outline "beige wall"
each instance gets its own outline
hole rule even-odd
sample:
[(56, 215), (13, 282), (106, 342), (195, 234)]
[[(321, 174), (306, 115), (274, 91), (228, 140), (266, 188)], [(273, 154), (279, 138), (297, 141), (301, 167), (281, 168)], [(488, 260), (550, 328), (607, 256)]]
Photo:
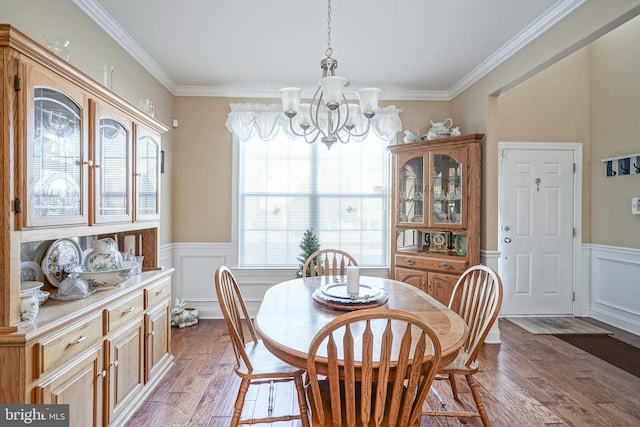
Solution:
[[(550, 29), (450, 102), (386, 102), (405, 109), (401, 116), (404, 129), (426, 131), (429, 120), (450, 117), (465, 133), (480, 132), (488, 134), (483, 149), (483, 190), (482, 249), (497, 250), (497, 145), (499, 140), (577, 142), (593, 145), (589, 150), (585, 149), (584, 225), (592, 224), (591, 230), (583, 230), (584, 237), (595, 243), (638, 247), (638, 218), (628, 215), (630, 198), (636, 192), (638, 175), (604, 179), (600, 158), (637, 151), (638, 119), (638, 86), (632, 72), (638, 69), (637, 57), (628, 53), (637, 51), (637, 29), (621, 35), (611, 34), (611, 40), (632, 38), (629, 46), (611, 49), (606, 38), (595, 44), (589, 52), (580, 52), (548, 70), (551, 64), (636, 15), (640, 12), (640, 0), (588, 1), (563, 21)], [(71, 63), (90, 75), (95, 75), (96, 65), (109, 64), (114, 65), (113, 90), (136, 105), (141, 98), (151, 98), (156, 104), (156, 117), (168, 125), (175, 116), (181, 125), (163, 136), (163, 148), (166, 157), (165, 172), (162, 178), (163, 215), (161, 242), (229, 242), (231, 238), (231, 136), (224, 126), (230, 102), (277, 102), (277, 100), (260, 100), (196, 97), (175, 97), (124, 51), (70, 1), (32, 0), (0, 0), (0, 21), (11, 24), (39, 42), (47, 32), (71, 39)], [(599, 102), (580, 102), (590, 96)], [(621, 224), (614, 231), (607, 223)], [(592, 62), (588, 72), (584, 67), (586, 61)], [(539, 122), (552, 123), (550, 127), (541, 126)]]
[[(512, 89), (497, 97), (496, 110), (496, 134), (499, 142), (574, 142), (583, 144), (583, 163), (586, 167), (583, 172), (582, 211), (583, 242), (588, 242), (590, 238), (590, 175), (589, 171), (590, 157), (590, 95), (589, 46), (573, 54)], [(498, 156), (496, 152), (494, 161), (498, 162)]]
[[(498, 180), (497, 176), (498, 164), (497, 148), (500, 136), (499, 106), (497, 95), (504, 93), (545, 69), (567, 55), (576, 51), (595, 39), (640, 14), (640, 0), (615, 0), (611, 1), (591, 1), (584, 4), (561, 22), (552, 27), (458, 96), (452, 101), (451, 112), (465, 132), (485, 132), (487, 136), (483, 149), (482, 246), (486, 250), (498, 250)], [(527, 140), (546, 140), (545, 132), (527, 135)], [(557, 142), (576, 142), (575, 135), (570, 140)], [(591, 217), (592, 224), (596, 224), (596, 217)], [(586, 166), (585, 173), (590, 169)]]
[(592, 243), (634, 248), (640, 248), (640, 215), (631, 215), (631, 197), (640, 197), (640, 175), (633, 175), (606, 177), (606, 166), (600, 159), (640, 152), (640, 37), (640, 16), (594, 43), (591, 48), (591, 92), (592, 96), (591, 109), (591, 134), (592, 142), (591, 165), (591, 191)]
[[(138, 105), (140, 99), (152, 99), (156, 106), (155, 117), (167, 124), (171, 124), (174, 97), (136, 61), (116, 43), (70, 0), (0, 0), (0, 22), (10, 24), (31, 38), (44, 45), (44, 35), (54, 34), (70, 41), (69, 49), (71, 56), (70, 63), (88, 75), (101, 80), (100, 68), (105, 64), (114, 65), (113, 80), (113, 91), (133, 104)], [(169, 161), (165, 165), (165, 173), (162, 177), (162, 205), (161, 244), (172, 242), (172, 207), (171, 187), (172, 165)], [(173, 134), (171, 130), (162, 136), (162, 147), (168, 159), (171, 159)]]
[[(232, 223), (231, 215), (232, 207), (232, 136), (224, 126), (232, 103), (280, 103), (277, 99), (216, 98), (211, 97), (176, 97), (175, 115), (179, 120), (180, 125), (176, 132), (176, 148), (174, 152), (174, 202), (176, 207), (174, 227), (174, 242), (206, 242), (227, 243), (231, 242)], [(403, 110), (400, 115), (404, 128), (426, 134), (429, 120), (444, 119), (450, 116), (450, 102), (421, 102), (403, 101), (401, 102), (381, 102), (381, 106), (392, 104)], [(402, 141), (403, 134), (399, 133), (398, 140)]]

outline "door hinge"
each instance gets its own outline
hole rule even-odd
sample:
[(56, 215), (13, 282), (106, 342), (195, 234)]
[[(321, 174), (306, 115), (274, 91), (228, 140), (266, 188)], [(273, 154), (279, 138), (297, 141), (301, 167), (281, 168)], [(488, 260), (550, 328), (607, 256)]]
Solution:
[(572, 232), (573, 237), (576, 237), (577, 233), (576, 229), (574, 226)]
[(576, 163), (573, 163), (573, 173), (576, 173), (577, 167)]
[(575, 291), (572, 291), (572, 302), (575, 302), (576, 298)]
[(14, 213), (21, 213), (21, 199), (17, 198), (14, 201)]
[(22, 90), (22, 82), (20, 77), (16, 75), (14, 75), (14, 90), (17, 92), (21, 90)]

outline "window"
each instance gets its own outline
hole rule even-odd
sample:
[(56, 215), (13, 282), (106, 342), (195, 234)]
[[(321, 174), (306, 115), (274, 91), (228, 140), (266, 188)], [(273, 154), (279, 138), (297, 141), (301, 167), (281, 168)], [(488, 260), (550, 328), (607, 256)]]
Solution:
[(281, 130), (275, 138), (265, 142), (257, 133), (246, 141), (239, 141), (238, 160), (238, 226), (239, 266), (252, 268), (267, 267), (298, 267), (299, 244), (307, 228), (313, 228), (319, 238), (322, 248), (335, 247), (351, 253), (362, 267), (387, 267), (389, 254), (389, 154), (386, 148), (389, 142), (377, 137), (373, 131), (363, 142), (337, 143), (329, 150), (322, 143), (307, 144), (301, 139), (290, 140)]

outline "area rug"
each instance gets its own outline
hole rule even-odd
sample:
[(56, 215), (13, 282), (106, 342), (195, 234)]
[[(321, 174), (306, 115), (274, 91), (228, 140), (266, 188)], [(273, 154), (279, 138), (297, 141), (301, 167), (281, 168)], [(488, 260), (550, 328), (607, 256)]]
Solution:
[(554, 336), (579, 348), (637, 377), (640, 377), (640, 348), (634, 346), (616, 339), (609, 335), (597, 334), (560, 334)]
[(508, 317), (504, 319), (511, 322), (532, 334), (611, 334), (612, 332), (589, 323), (574, 317)]

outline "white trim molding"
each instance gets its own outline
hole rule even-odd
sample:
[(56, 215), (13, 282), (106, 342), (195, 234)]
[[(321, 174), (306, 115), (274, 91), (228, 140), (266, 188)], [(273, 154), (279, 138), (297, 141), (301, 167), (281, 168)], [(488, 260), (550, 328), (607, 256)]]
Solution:
[[(501, 255), (499, 251), (495, 251), (481, 250), (481, 264), (491, 268), (498, 273), (498, 262)], [(486, 344), (497, 344), (501, 343), (500, 330), (498, 321), (496, 321), (489, 332), (484, 342)]]
[(591, 298), (590, 317), (640, 336), (640, 249), (626, 248), (592, 244), (590, 249), (591, 257)]

